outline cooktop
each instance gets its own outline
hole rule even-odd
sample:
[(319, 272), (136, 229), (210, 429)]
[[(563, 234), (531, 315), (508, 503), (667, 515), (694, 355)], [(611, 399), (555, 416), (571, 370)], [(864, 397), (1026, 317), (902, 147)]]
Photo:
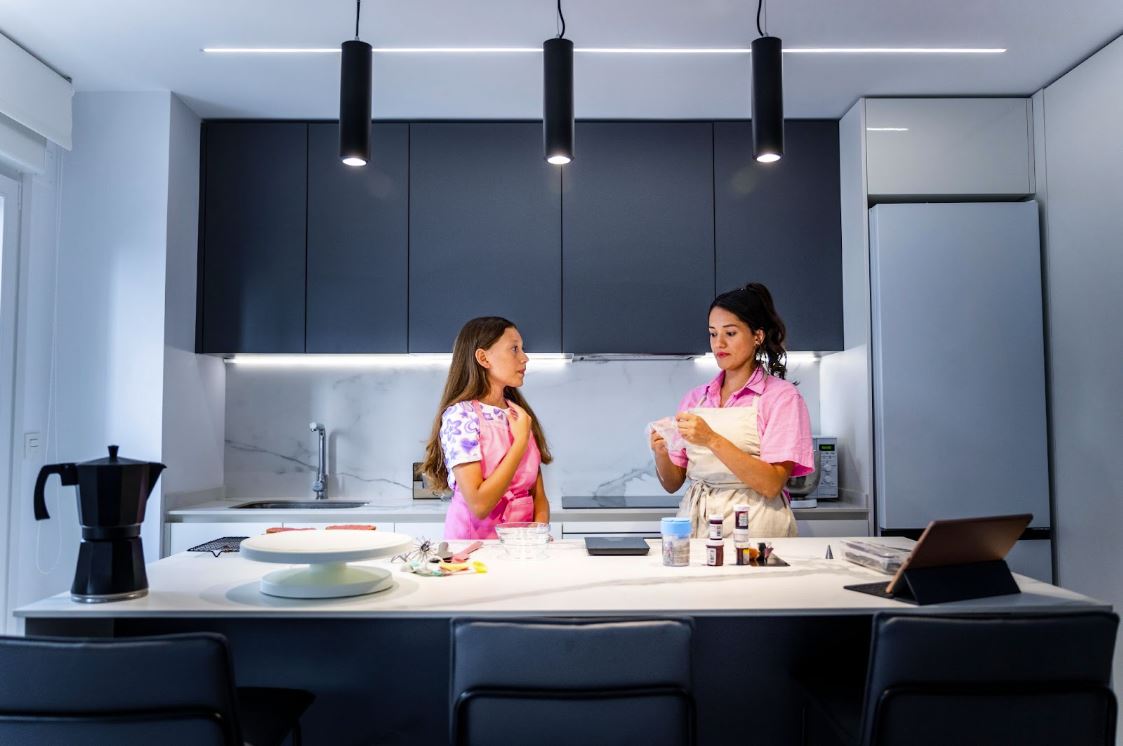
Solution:
[(681, 496), (673, 495), (657, 495), (653, 496), (563, 496), (561, 501), (562, 509), (611, 508), (615, 509), (628, 508), (664, 509), (672, 510), (676, 509), (681, 501)]

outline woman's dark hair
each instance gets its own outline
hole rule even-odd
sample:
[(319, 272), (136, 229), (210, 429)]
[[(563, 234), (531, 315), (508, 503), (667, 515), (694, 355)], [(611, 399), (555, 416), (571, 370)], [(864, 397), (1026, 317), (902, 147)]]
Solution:
[(744, 286), (718, 295), (712, 302), (709, 310), (719, 307), (734, 314), (749, 327), (750, 331), (762, 330), (764, 334), (763, 344), (757, 349), (757, 362), (764, 366), (768, 373), (782, 379), (786, 377), (786, 352), (784, 346), (786, 335), (786, 326), (776, 311), (771, 294), (765, 285), (758, 283), (749, 283)]

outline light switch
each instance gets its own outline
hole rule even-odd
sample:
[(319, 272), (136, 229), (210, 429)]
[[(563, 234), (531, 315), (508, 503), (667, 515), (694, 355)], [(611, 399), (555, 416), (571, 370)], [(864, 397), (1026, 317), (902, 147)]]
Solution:
[(29, 432), (24, 434), (24, 457), (29, 460), (36, 459), (39, 457), (40, 450), (41, 436), (40, 432)]

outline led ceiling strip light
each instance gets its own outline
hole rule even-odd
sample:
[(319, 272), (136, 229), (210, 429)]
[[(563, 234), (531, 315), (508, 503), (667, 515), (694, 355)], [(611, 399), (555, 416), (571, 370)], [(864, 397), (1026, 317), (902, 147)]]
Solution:
[[(1007, 49), (1003, 48), (837, 47), (783, 48), (783, 54), (836, 54), (947, 55), (963, 54), (972, 55), (990, 55), (1006, 53)], [(540, 47), (373, 47), (372, 52), (378, 54), (543, 54)], [(747, 48), (589, 48), (575, 47), (574, 52), (580, 54), (674, 55), (678, 54), (725, 55), (750, 54), (751, 50)], [(277, 55), (296, 54), (340, 54), (340, 48), (288, 47), (209, 47), (201, 49), (204, 53), (215, 54)]]

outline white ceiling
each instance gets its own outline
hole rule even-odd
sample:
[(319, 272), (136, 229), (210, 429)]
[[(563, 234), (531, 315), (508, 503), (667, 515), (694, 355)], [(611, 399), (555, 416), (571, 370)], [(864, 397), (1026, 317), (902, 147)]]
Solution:
[[(204, 117), (335, 118), (338, 105), (338, 55), (230, 56), (203, 54), (202, 47), (334, 47), (353, 35), (354, 3), (349, 0), (5, 0), (0, 6), (0, 30), (73, 80), (77, 91), (172, 90)], [(787, 117), (839, 117), (861, 95), (1029, 95), (1123, 32), (1123, 0), (770, 0), (768, 30), (791, 47), (1005, 47), (1006, 54), (973, 56), (785, 55), (785, 105)], [(731, 118), (748, 116), (750, 57), (743, 55), (577, 55), (575, 63), (576, 112), (579, 118)], [(373, 109), (375, 118), (539, 118), (541, 111), (541, 62), (535, 54), (375, 54)], [(553, 0), (368, 0), (363, 5), (361, 37), (377, 47), (536, 47), (556, 32)], [(745, 0), (564, 0), (568, 36), (580, 47), (745, 47), (754, 36), (755, 1)]]

